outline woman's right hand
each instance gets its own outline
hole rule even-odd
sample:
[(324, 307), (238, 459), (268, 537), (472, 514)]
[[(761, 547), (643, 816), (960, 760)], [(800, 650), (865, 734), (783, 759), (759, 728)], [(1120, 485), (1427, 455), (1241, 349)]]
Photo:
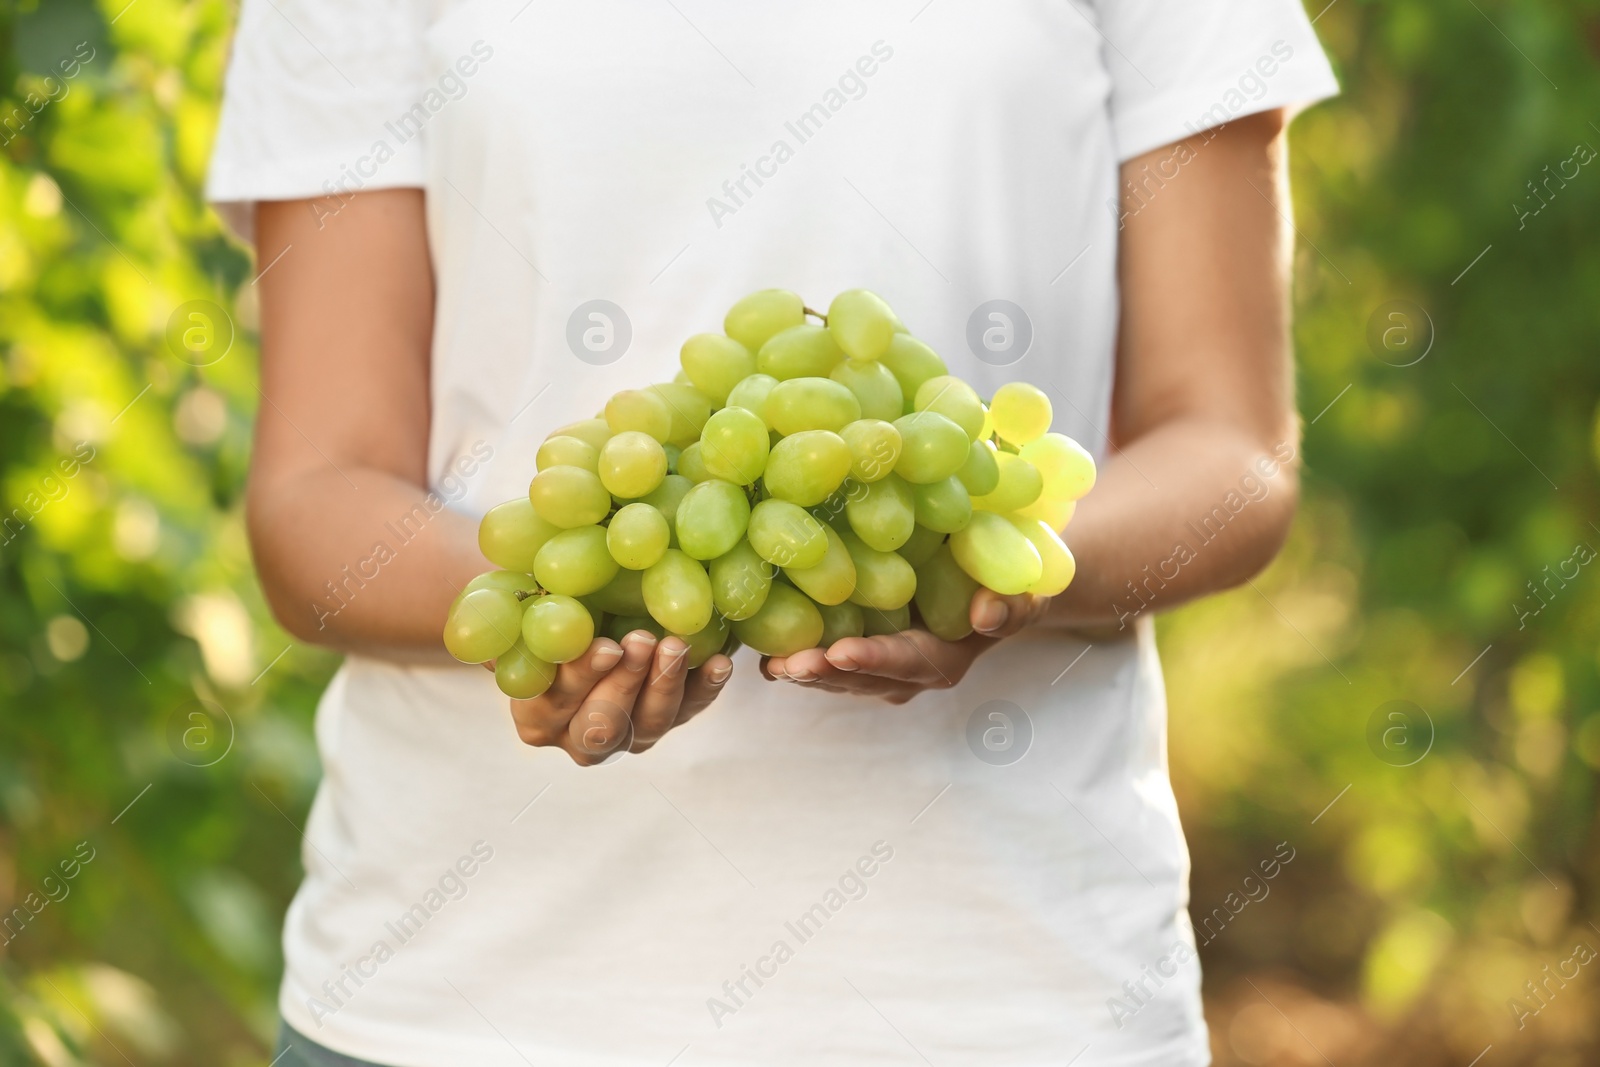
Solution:
[(674, 635), (658, 642), (649, 632), (638, 630), (625, 635), (621, 643), (598, 637), (584, 654), (561, 666), (549, 690), (534, 699), (514, 699), (509, 702), (519, 737), (529, 746), (561, 748), (580, 766), (596, 765), (620, 751), (639, 753), (651, 748), (667, 731), (688, 721), (713, 701), (732, 672), (732, 661), (722, 653), (713, 656), (697, 669), (687, 670), (688, 645)]

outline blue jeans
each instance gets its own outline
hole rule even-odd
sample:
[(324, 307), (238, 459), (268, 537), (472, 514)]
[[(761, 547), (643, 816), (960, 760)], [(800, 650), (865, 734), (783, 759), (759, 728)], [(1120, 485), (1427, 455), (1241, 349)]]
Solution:
[(370, 1061), (360, 1060), (336, 1052), (319, 1045), (290, 1027), (286, 1022), (281, 1022), (276, 1057), (272, 1062), (273, 1067), (383, 1067)]

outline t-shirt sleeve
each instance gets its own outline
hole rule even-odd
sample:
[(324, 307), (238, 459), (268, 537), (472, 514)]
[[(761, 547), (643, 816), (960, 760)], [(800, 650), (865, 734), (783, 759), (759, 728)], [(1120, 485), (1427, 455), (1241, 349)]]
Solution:
[(251, 204), (256, 200), (296, 199), (369, 189), (421, 186), (424, 176), (421, 137), (397, 137), (392, 127), (422, 96), (425, 61), (424, 25), (418, 0), (243, 0), (228, 66), (221, 116), (210, 164), (205, 193), (232, 228), (250, 239)]
[(1103, 52), (1111, 80), (1110, 111), (1118, 159), (1122, 161), (1240, 117), (1280, 107), (1304, 106), (1337, 94), (1339, 86), (1300, 0), (1099, 0), (1096, 5)]

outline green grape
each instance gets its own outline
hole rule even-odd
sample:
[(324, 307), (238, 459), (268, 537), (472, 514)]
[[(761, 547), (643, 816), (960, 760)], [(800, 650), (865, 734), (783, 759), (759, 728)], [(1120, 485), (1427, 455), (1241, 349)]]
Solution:
[(916, 411), (933, 411), (945, 416), (962, 428), (971, 441), (979, 441), (984, 424), (985, 407), (970, 385), (958, 378), (948, 375), (940, 375), (923, 382), (915, 395), (913, 406)]
[(687, 385), (693, 385), (692, 379), (688, 376), (687, 372), (680, 368), (673, 376), (672, 381), (674, 384)]
[(896, 332), (880, 360), (893, 373), (901, 388), (902, 394), (908, 407), (922, 384), (929, 379), (949, 373), (945, 363), (929, 346), (905, 333)]
[(622, 431), (613, 436), (600, 451), (598, 475), (602, 484), (611, 495), (624, 499), (634, 499), (644, 496), (659, 486), (666, 475), (668, 466), (665, 448), (654, 438), (639, 431)]
[(1003, 595), (1018, 595), (1026, 591), (1042, 577), (1043, 565), (1039, 552), (1022, 532), (1005, 517), (989, 511), (975, 511), (969, 525), (950, 536), (950, 546), (954, 559), (967, 574), (988, 588)]
[(644, 631), (655, 637), (659, 641), (668, 634), (664, 627), (646, 614), (641, 613), (637, 615), (619, 615), (608, 618), (604, 635), (619, 643), (629, 634), (638, 631)]
[(997, 461), (997, 451), (993, 443), (985, 438), (971, 444), (966, 461), (957, 473), (970, 496), (977, 497), (994, 491), (999, 482), (999, 469)]
[(679, 458), (681, 456), (682, 448), (674, 444), (669, 443), (662, 446), (667, 458), (669, 472), (674, 472)]
[(874, 361), (883, 355), (895, 334), (896, 317), (885, 301), (867, 289), (853, 289), (840, 293), (830, 304), (827, 319), (828, 329), (840, 348), (852, 359)]
[(630, 570), (642, 570), (655, 563), (670, 546), (672, 531), (667, 518), (651, 504), (636, 501), (621, 508), (612, 518), (606, 529), (606, 540), (609, 553), (618, 564)]
[(535, 560), (534, 573), (541, 586), (550, 592), (575, 597), (586, 595), (602, 588), (617, 574), (619, 567), (607, 549), (606, 530), (596, 524), (562, 531), (550, 539), (540, 550)]
[(497, 659), (495, 670), (495, 679), (502, 693), (515, 699), (533, 699), (543, 694), (555, 680), (558, 666), (534, 656), (520, 639), (513, 646)]
[(676, 473), (686, 478), (692, 483), (698, 483), (713, 477), (707, 469), (703, 457), (703, 450), (699, 441), (683, 448), (680, 454)]
[(948, 545), (941, 544), (931, 557), (916, 568), (917, 578), (915, 602), (925, 628), (936, 636), (947, 641), (959, 641), (973, 632), (970, 620), (972, 597), (981, 586), (956, 563)]
[(612, 435), (612, 431), (604, 419), (598, 417), (574, 422), (558, 428), (550, 434), (550, 438), (561, 436), (575, 437), (587, 443), (598, 452), (605, 442)]
[(957, 472), (964, 463), (970, 448), (969, 438), (959, 426), (944, 415), (929, 411), (903, 416), (894, 423), (902, 438), (902, 449), (894, 472), (913, 483), (927, 483), (937, 481)]
[(763, 411), (767, 398), (771, 391), (778, 383), (778, 379), (766, 374), (756, 373), (745, 378), (730, 393), (725, 407), (742, 408), (758, 415)]
[(644, 572), (641, 586), (649, 614), (671, 633), (695, 633), (710, 623), (713, 609), (711, 584), (706, 569), (696, 560), (678, 550), (669, 550), (658, 562)]
[(846, 601), (836, 605), (817, 605), (817, 609), (823, 620), (823, 632), (817, 647), (830, 647), (838, 641), (848, 637), (860, 637), (864, 635), (863, 610), (857, 605)]
[(917, 523), (932, 530), (944, 533), (952, 533), (962, 528), (970, 521), (973, 510), (973, 502), (965, 487), (957, 477), (953, 475), (939, 481), (915, 486), (913, 493), (915, 501), (915, 517)]
[(1080, 499), (1090, 491), (1096, 481), (1096, 467), (1092, 456), (1072, 438), (1056, 433), (1048, 433), (1022, 447), (1021, 455), (1037, 468), (1043, 477), (1045, 486), (1044, 493), (1054, 500), (1073, 501)]
[(737, 341), (723, 334), (703, 333), (689, 338), (680, 349), (680, 359), (684, 372), (692, 384), (715, 403), (725, 403), (731, 390), (744, 378), (755, 372), (755, 358), (751, 351)]
[(1052, 499), (1043, 494), (1039, 499), (1028, 505), (1017, 510), (1014, 514), (1020, 517), (1037, 519), (1046, 523), (1052, 530), (1061, 531), (1067, 527), (1075, 511), (1076, 501)]
[(1028, 588), (1027, 592), (1043, 596), (1055, 596), (1065, 590), (1075, 576), (1075, 559), (1067, 547), (1051, 527), (1038, 520), (1013, 516), (1009, 519), (1028, 539), (1039, 553), (1042, 563), (1041, 578)]
[(512, 571), (531, 572), (533, 560), (542, 544), (559, 531), (559, 527), (539, 517), (528, 498), (520, 498), (496, 506), (488, 511), (480, 522), (478, 540), (482, 554), (498, 567)]
[(914, 529), (912, 534), (905, 544), (896, 550), (898, 554), (914, 567), (919, 567), (934, 554), (945, 541), (945, 535), (918, 524)]
[(592, 471), (598, 471), (599, 453), (596, 448), (580, 438), (568, 436), (551, 436), (541, 445), (536, 454), (536, 469), (541, 471), (553, 466), (573, 466)]
[(724, 331), (728, 336), (741, 344), (750, 352), (758, 352), (768, 339), (783, 330), (803, 324), (805, 320), (803, 300), (795, 293), (779, 289), (769, 289), (753, 293), (739, 300), (728, 312), (724, 321)]
[(842, 539), (832, 528), (824, 526), (824, 533), (828, 540), (828, 547), (822, 562), (808, 568), (786, 568), (785, 573), (793, 584), (813, 600), (822, 605), (834, 605), (845, 602), (854, 591), (856, 578), (855, 565)]
[(850, 390), (860, 404), (861, 418), (893, 421), (903, 413), (904, 400), (898, 380), (883, 363), (876, 361), (867, 362), (848, 359), (837, 364), (830, 372), (829, 377)]
[(856, 589), (849, 599), (856, 604), (885, 611), (908, 604), (914, 593), (916, 580), (914, 569), (896, 552), (874, 550), (853, 533), (840, 534), (856, 567)]
[(625, 390), (616, 394), (606, 403), (604, 411), (606, 424), (614, 434), (629, 431), (642, 432), (663, 443), (672, 438), (672, 412), (664, 398), (654, 390), (640, 390)]
[(655, 508), (667, 519), (671, 533), (671, 541), (668, 547), (676, 547), (676, 533), (675, 524), (677, 508), (688, 491), (695, 483), (688, 478), (678, 474), (669, 474), (655, 490), (648, 494), (639, 501)]
[(456, 659), (470, 663), (482, 663), (500, 656), (513, 646), (519, 632), (522, 604), (512, 592), (496, 588), (484, 588), (464, 595), (448, 616), (443, 638), (446, 648)]
[(785, 436), (809, 430), (824, 430), (835, 432), (861, 417), (860, 402), (847, 387), (828, 378), (799, 377), (782, 381), (770, 392), (762, 413), (765, 424)]
[(845, 426), (839, 433), (851, 451), (851, 475), (858, 481), (866, 483), (878, 481), (892, 472), (902, 450), (902, 442), (899, 431), (889, 422), (873, 418), (863, 418)]
[(800, 377), (827, 377), (833, 368), (844, 356), (826, 328), (816, 324), (804, 324), (791, 327), (775, 335), (762, 346), (757, 355), (757, 367), (760, 372), (781, 380)]
[(728, 621), (714, 612), (707, 626), (693, 634), (685, 635), (678, 635), (688, 646), (686, 666), (690, 669), (698, 668), (714, 655), (721, 651), (726, 644), (730, 629)]
[(867, 484), (853, 483), (851, 492), (846, 501), (845, 510), (850, 530), (871, 548), (884, 553), (897, 549), (910, 538), (915, 522), (915, 499), (911, 485), (896, 475), (891, 474), (879, 481)]
[(753, 485), (764, 472), (770, 449), (768, 428), (760, 417), (743, 407), (727, 407), (714, 413), (704, 426), (700, 438), (700, 456), (707, 471), (717, 478), (740, 485)]
[(781, 567), (809, 567), (820, 563), (826, 553), (828, 543), (822, 524), (796, 504), (779, 499), (768, 498), (753, 507), (748, 526), (748, 541), (763, 560)]
[(556, 594), (535, 597), (525, 604), (521, 622), (521, 635), (527, 650), (539, 659), (552, 663), (565, 663), (577, 658), (587, 650), (594, 637), (594, 620), (587, 608), (574, 597)]
[(500, 589), (511, 592), (531, 592), (538, 586), (531, 573), (506, 570), (494, 570), (480, 574), (468, 582), (453, 600), (450, 611), (454, 611), (462, 598), (469, 593), (484, 588)]
[(598, 475), (594, 472), (571, 466), (555, 466), (539, 472), (530, 483), (529, 498), (536, 514), (548, 524), (564, 529), (593, 525), (604, 520), (611, 507), (611, 497)]
[(667, 441), (681, 447), (697, 440), (702, 428), (712, 412), (712, 403), (709, 397), (690, 385), (669, 382), (654, 385), (649, 388), (666, 403), (669, 410), (671, 422)]
[(1008, 382), (997, 389), (990, 403), (991, 420), (995, 432), (1003, 439), (1015, 445), (1024, 446), (1042, 437), (1049, 429), (1053, 415), (1051, 403), (1047, 395), (1034, 386), (1021, 382)]
[(863, 636), (869, 637), (890, 635), (902, 632), (911, 628), (910, 605), (903, 605), (894, 609), (882, 610), (871, 608), (863, 608)]
[(642, 616), (648, 614), (642, 592), (642, 571), (619, 569), (612, 579), (596, 591), (583, 597), (591, 609), (614, 615)]
[(739, 486), (717, 479), (712, 479), (697, 484), (685, 495), (678, 508), (676, 526), (680, 550), (694, 560), (710, 560), (728, 553), (745, 535), (751, 512), (750, 505), (744, 491)]
[(851, 450), (839, 435), (825, 430), (808, 430), (785, 437), (771, 449), (763, 482), (770, 496), (804, 506), (821, 503), (841, 485), (849, 473), (852, 461)]
[(766, 598), (771, 587), (774, 571), (773, 565), (761, 557), (748, 541), (742, 541), (727, 553), (712, 561), (709, 568), (714, 606), (717, 612), (730, 620), (741, 620), (749, 617), (759, 610)]
[(823, 621), (816, 605), (802, 593), (787, 585), (779, 583), (772, 586), (762, 607), (752, 617), (732, 622), (733, 632), (739, 640), (764, 656), (785, 656), (817, 645), (823, 634)]
[(1000, 513), (1008, 513), (1027, 506), (1040, 498), (1043, 482), (1040, 473), (1031, 463), (1017, 455), (1007, 452), (998, 452), (996, 456), (999, 473), (998, 485), (991, 493), (973, 498), (972, 504), (976, 509)]

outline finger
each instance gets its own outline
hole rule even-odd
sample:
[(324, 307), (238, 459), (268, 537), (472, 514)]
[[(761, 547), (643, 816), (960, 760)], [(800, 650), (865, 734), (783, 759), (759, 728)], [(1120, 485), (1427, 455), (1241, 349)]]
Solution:
[(1042, 617), (1050, 602), (1050, 598), (1028, 594), (1005, 596), (981, 587), (973, 597), (970, 607), (970, 621), (975, 631), (987, 637), (998, 638), (1009, 636), (1031, 625)]
[(768, 664), (768, 674), (776, 680), (810, 681), (831, 670), (824, 649), (814, 648), (796, 652), (786, 657), (774, 657)]
[(619, 748), (625, 749), (630, 741), (633, 727), (631, 716), (636, 697), (645, 682), (654, 657), (656, 638), (646, 631), (636, 630), (624, 636), (621, 643), (622, 657), (617, 667), (595, 684), (581, 703), (568, 725), (565, 747), (579, 763), (598, 763)]
[(530, 699), (513, 699), (509, 702), (520, 740), (534, 746), (562, 745), (567, 734), (567, 729), (574, 713), (595, 684), (606, 676), (622, 659), (622, 649), (614, 642), (604, 638), (593, 641), (584, 655), (560, 666), (550, 688), (538, 697)]
[(674, 724), (682, 699), (687, 673), (688, 644), (679, 637), (669, 635), (656, 649), (655, 662), (648, 679), (636, 699), (633, 711), (633, 752), (652, 744)]
[(690, 671), (674, 726), (682, 725), (710, 705), (720, 693), (731, 674), (733, 667), (731, 659), (727, 655), (717, 654), (708, 659), (700, 668)]
[(614, 670), (623, 658), (623, 650), (616, 642), (606, 638), (596, 638), (586, 652), (570, 662), (561, 665), (551, 686), (538, 700), (546, 701), (554, 708), (565, 711), (569, 717), (583, 702), (594, 687)]
[(962, 643), (945, 642), (925, 631), (909, 630), (891, 635), (882, 635), (869, 638), (846, 638), (836, 642), (825, 653), (828, 664), (840, 671), (862, 673), (927, 687), (947, 687), (955, 684), (963, 674), (972, 654)]

